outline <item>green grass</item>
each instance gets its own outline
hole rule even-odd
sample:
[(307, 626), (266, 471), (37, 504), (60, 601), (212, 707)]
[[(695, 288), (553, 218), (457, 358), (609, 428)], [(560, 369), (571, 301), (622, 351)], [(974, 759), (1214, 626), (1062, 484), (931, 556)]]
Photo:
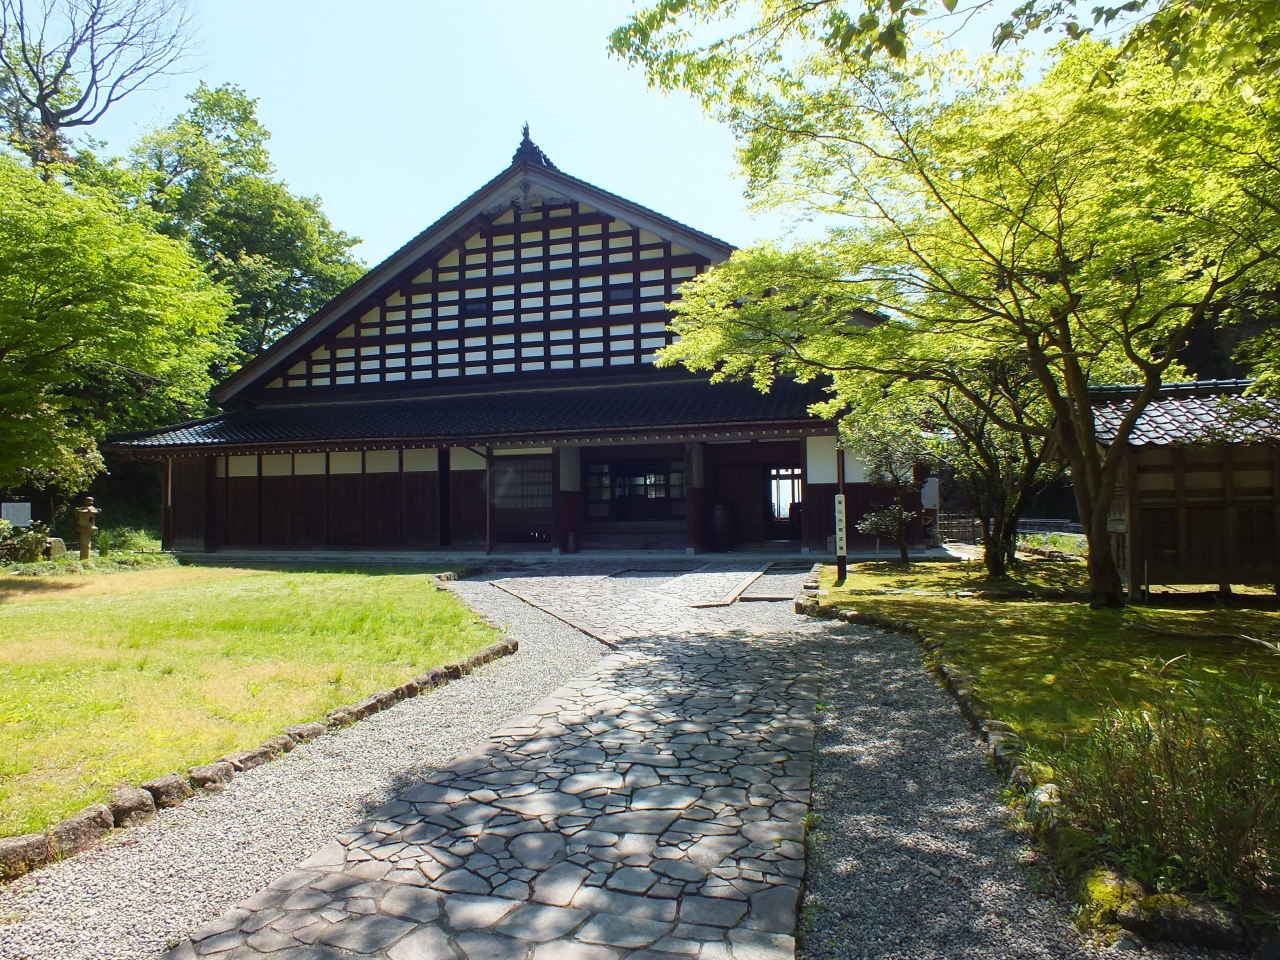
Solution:
[(116, 575), (0, 576), (0, 782), (0, 836), (35, 831), (104, 796), (114, 785), (143, 781), (255, 745), (290, 724), (321, 718), (328, 710), (402, 682), (428, 668), (465, 656), (497, 639), (494, 631), (420, 571), (370, 570), (354, 572), (168, 566)]
[[(1243, 680), (1256, 675), (1280, 686), (1280, 657), (1250, 642), (1209, 636), (1215, 634), (1244, 634), (1274, 642), (1280, 635), (1280, 612), (1225, 608), (1189, 609), (1131, 606), (1123, 610), (1091, 610), (1087, 604), (1050, 601), (991, 601), (944, 596), (950, 593), (1017, 586), (1068, 587), (1084, 584), (1082, 564), (1033, 561), (1019, 563), (1013, 576), (996, 582), (988, 581), (976, 563), (919, 563), (905, 570), (897, 564), (853, 564), (845, 585), (834, 586), (834, 568), (826, 568), (821, 585), (831, 591), (821, 602), (912, 622), (943, 643), (943, 657), (977, 677), (977, 694), (991, 705), (995, 716), (1009, 723), (1032, 744), (1050, 751), (1090, 729), (1105, 705), (1138, 706), (1156, 690), (1169, 688), (1185, 663), (1194, 672)], [(1196, 637), (1174, 637), (1151, 632), (1141, 627), (1192, 634)], [(1178, 658), (1177, 667), (1162, 671), (1163, 665)]]

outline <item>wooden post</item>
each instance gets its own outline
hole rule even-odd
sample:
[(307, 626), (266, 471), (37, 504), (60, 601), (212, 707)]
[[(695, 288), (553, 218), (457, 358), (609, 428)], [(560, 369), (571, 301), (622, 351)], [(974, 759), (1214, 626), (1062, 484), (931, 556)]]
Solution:
[(837, 573), (837, 582), (843, 583), (847, 575), (847, 528), (846, 501), (844, 489), (845, 479), (845, 462), (844, 451), (837, 442), (836, 453), (837, 494), (835, 500), (835, 526)]

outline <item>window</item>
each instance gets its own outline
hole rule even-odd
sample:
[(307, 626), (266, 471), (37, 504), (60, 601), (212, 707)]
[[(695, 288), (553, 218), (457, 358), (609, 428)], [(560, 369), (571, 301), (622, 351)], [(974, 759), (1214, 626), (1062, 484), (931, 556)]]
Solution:
[(610, 478), (610, 468), (608, 464), (590, 464), (587, 469), (587, 497), (590, 502), (607, 502), (610, 498), (611, 483)]
[(776, 520), (785, 520), (790, 518), (793, 506), (801, 502), (802, 498), (801, 467), (776, 467), (770, 469), (770, 486), (773, 515)]
[(619, 497), (626, 496), (648, 499), (665, 499), (668, 495), (668, 474), (659, 471), (618, 477), (616, 483), (616, 492)]
[(494, 485), (493, 506), (500, 509), (539, 510), (551, 509), (552, 504), (552, 465), (550, 457), (512, 457), (497, 459), (492, 468), (494, 472)]

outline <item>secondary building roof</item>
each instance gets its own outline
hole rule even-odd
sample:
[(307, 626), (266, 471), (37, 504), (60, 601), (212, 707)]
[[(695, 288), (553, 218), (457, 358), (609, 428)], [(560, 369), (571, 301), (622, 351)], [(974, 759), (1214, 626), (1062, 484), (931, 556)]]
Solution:
[[(1254, 443), (1280, 439), (1280, 401), (1244, 393), (1253, 381), (1245, 380), (1221, 380), (1165, 384), (1140, 416), (1128, 441), (1132, 446), (1202, 443)], [(1142, 388), (1136, 385), (1098, 387), (1091, 391), (1098, 440), (1107, 445), (1113, 442), (1121, 422)]]

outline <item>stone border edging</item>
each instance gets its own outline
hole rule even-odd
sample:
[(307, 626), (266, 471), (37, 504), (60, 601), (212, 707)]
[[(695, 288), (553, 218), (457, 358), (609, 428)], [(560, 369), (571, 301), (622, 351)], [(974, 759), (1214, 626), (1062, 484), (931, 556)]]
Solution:
[[(818, 599), (818, 578), (823, 564), (816, 564), (795, 599), (795, 612), (820, 619), (833, 619), (914, 636), (930, 655), (925, 662), (938, 675), (944, 688), (953, 696), (962, 715), (986, 744), (987, 754), (1005, 784), (1025, 793), (1021, 806), (1023, 818), (1053, 855), (1070, 844), (1069, 833), (1084, 833), (1061, 821), (1061, 787), (1051, 782), (1036, 785), (1026, 742), (1006, 723), (992, 717), (990, 706), (973, 693), (976, 678), (939, 657), (944, 644), (911, 622), (853, 610), (824, 610)], [(1214, 903), (1193, 901), (1178, 895), (1147, 896), (1142, 886), (1105, 867), (1090, 867), (1069, 878), (1086, 908), (1096, 908), (1095, 899), (1106, 900), (1091, 918), (1095, 923), (1114, 924), (1149, 940), (1182, 943), (1219, 949), (1240, 949), (1251, 938), (1232, 910)], [(1092, 897), (1094, 886), (1103, 888), (1103, 898)]]
[[(0, 882), (9, 882), (52, 862), (64, 860), (96, 845), (114, 830), (125, 829), (151, 820), (159, 809), (179, 806), (201, 789), (212, 792), (223, 790), (236, 774), (271, 761), (320, 736), (344, 728), (405, 700), (468, 675), (481, 665), (518, 652), (519, 640), (510, 636), (461, 661), (434, 668), (390, 690), (379, 691), (354, 704), (329, 711), (324, 721), (292, 725), (255, 748), (226, 755), (216, 761), (191, 767), (186, 775), (168, 774), (139, 785), (116, 788), (105, 803), (92, 804), (40, 833), (0, 838)], [(456, 580), (460, 574), (441, 574), (437, 580)], [(484, 571), (484, 567), (461, 572), (461, 576)]]

